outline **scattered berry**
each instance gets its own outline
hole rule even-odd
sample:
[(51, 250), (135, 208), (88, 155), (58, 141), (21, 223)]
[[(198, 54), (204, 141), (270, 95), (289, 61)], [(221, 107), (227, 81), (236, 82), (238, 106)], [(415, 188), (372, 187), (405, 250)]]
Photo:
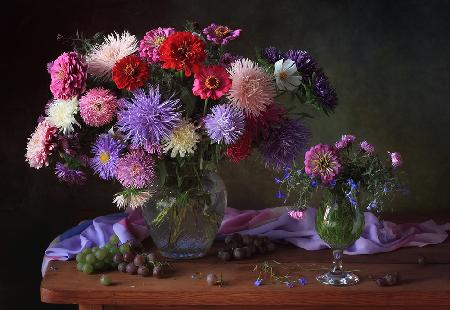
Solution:
[(143, 276), (148, 276), (150, 275), (150, 271), (148, 267), (143, 265), (139, 267), (137, 271), (137, 274)]
[(112, 284), (111, 278), (107, 275), (102, 275), (100, 278), (100, 283), (103, 285), (108, 286)]
[(211, 273), (207, 275), (206, 280), (208, 284), (212, 286), (212, 285), (216, 285), (218, 282), (218, 277), (214, 274)]

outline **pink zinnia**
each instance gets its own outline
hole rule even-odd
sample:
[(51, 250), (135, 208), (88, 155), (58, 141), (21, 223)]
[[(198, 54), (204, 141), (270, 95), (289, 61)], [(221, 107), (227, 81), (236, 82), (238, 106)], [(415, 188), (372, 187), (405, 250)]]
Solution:
[(142, 149), (133, 149), (126, 155), (119, 160), (116, 167), (116, 177), (122, 185), (126, 187), (137, 188), (143, 188), (149, 185), (154, 182), (155, 178), (155, 162), (152, 156), (147, 153)]
[(334, 180), (334, 179), (339, 173), (341, 169), (341, 164), (334, 148), (330, 145), (319, 144), (312, 147), (305, 153), (305, 158), (304, 162), (305, 166), (305, 172), (309, 175), (321, 179), (322, 183), (327, 184)]
[(233, 62), (228, 71), (232, 81), (232, 85), (228, 97), (232, 105), (233, 105), (245, 112), (249, 115), (258, 116), (268, 108), (266, 107), (272, 103), (275, 95), (275, 88), (273, 80), (259, 65), (248, 59), (243, 59)]
[(95, 127), (100, 127), (105, 125), (112, 121), (112, 120), (116, 114), (116, 112), (118, 105), (117, 100), (114, 94), (110, 91), (106, 89), (102, 88), (95, 88), (90, 90), (81, 98), (79, 102), (80, 114), (83, 120), (87, 125)]
[(228, 75), (227, 71), (222, 67), (218, 65), (213, 65), (209, 66), (203, 67), (194, 75), (195, 78), (193, 86), (193, 94), (197, 96), (204, 100), (210, 98), (214, 100), (218, 99), (228, 92), (231, 86), (231, 80)]
[(56, 143), (53, 140), (58, 130), (56, 127), (52, 126), (45, 120), (39, 122), (39, 123), (34, 132), (29, 139), (27, 144), (26, 161), (29, 163), (30, 167), (38, 169), (49, 164), (48, 158), (51, 154), (51, 151), (56, 147)]
[(294, 219), (299, 220), (303, 218), (304, 214), (302, 211), (294, 210), (288, 212), (289, 216)]
[(175, 28), (163, 28), (159, 27), (159, 28), (148, 31), (140, 42), (139, 49), (139, 55), (143, 58), (147, 60), (149, 64), (159, 62), (160, 60), (159, 48), (165, 39), (171, 34), (175, 32)]
[(393, 168), (397, 168), (401, 166), (403, 164), (403, 160), (401, 154), (398, 152), (388, 152), (389, 156), (390, 154), (391, 163)]
[(374, 146), (370, 144), (366, 141), (362, 141), (360, 144), (360, 148), (365, 152), (368, 154), (372, 154), (375, 150)]
[(51, 82), (50, 89), (54, 97), (58, 99), (69, 99), (74, 96), (78, 97), (85, 89), (87, 74), (87, 66), (84, 62), (79, 54), (75, 52), (66, 52), (59, 56), (53, 63), (50, 68)]

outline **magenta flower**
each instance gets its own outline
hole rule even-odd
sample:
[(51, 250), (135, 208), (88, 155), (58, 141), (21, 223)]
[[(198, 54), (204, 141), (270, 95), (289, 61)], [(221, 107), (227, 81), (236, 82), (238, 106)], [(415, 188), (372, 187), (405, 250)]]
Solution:
[(388, 152), (389, 156), (390, 154), (391, 163), (393, 168), (397, 168), (401, 166), (403, 164), (403, 160), (401, 154), (398, 152)]
[(119, 181), (124, 187), (139, 188), (137, 189), (143, 188), (152, 184), (155, 180), (155, 162), (152, 156), (145, 152), (142, 148), (131, 150), (127, 155), (126, 155), (119, 160), (116, 167), (116, 177)]
[(360, 148), (365, 152), (368, 154), (372, 154), (375, 150), (374, 146), (370, 144), (366, 141), (362, 141), (360, 144)]
[(95, 127), (100, 127), (105, 125), (112, 121), (115, 116), (118, 105), (117, 100), (115, 96), (110, 90), (102, 88), (94, 88), (90, 90), (80, 99), (79, 104), (80, 114), (83, 120), (87, 125)]
[(305, 172), (309, 175), (321, 179), (322, 183), (327, 184), (334, 180), (336, 176), (340, 173), (341, 167), (342, 167), (338, 156), (334, 148), (330, 145), (319, 144), (309, 149), (305, 154), (305, 158), (304, 162), (305, 166)]
[(340, 150), (345, 148), (349, 146), (355, 141), (356, 137), (352, 135), (342, 135), (341, 139), (335, 143), (335, 145), (336, 149)]
[(175, 32), (175, 28), (164, 28), (158, 27), (160, 28), (153, 29), (147, 32), (144, 37), (140, 42), (139, 49), (139, 55), (143, 58), (147, 60), (150, 64), (159, 62), (160, 60), (159, 48), (163, 42), (167, 37)]
[(288, 212), (289, 216), (294, 219), (297, 220), (299, 220), (303, 218), (304, 214), (302, 211), (294, 210), (292, 210)]
[(59, 56), (53, 63), (50, 68), (51, 82), (50, 89), (54, 97), (58, 99), (69, 99), (74, 96), (78, 97), (85, 90), (87, 74), (87, 66), (78, 53), (74, 52), (66, 52)]
[(55, 164), (55, 173), (58, 179), (62, 182), (64, 182), (70, 185), (81, 185), (85, 183), (87, 178), (86, 179), (86, 174), (82, 171), (77, 169), (73, 169), (59, 162)]
[(207, 40), (211, 41), (216, 44), (219, 45), (225, 45), (229, 43), (229, 41), (236, 39), (240, 35), (241, 29), (232, 30), (227, 27), (228, 26), (217, 25), (213, 23), (207, 27), (203, 30), (203, 33), (207, 36)]

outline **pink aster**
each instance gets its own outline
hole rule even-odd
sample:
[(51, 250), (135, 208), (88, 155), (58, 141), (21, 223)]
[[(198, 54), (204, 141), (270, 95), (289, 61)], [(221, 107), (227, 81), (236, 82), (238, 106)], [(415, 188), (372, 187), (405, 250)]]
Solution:
[(124, 187), (139, 188), (143, 188), (153, 183), (155, 179), (155, 162), (152, 156), (147, 153), (143, 149), (139, 148), (140, 149), (134, 149), (132, 150), (118, 161), (116, 168), (116, 177), (119, 181)]
[(117, 100), (115, 96), (110, 90), (102, 88), (95, 88), (90, 90), (80, 99), (79, 104), (80, 114), (83, 120), (87, 125), (95, 127), (100, 127), (105, 125), (112, 121), (115, 116), (118, 105)]
[(219, 45), (225, 45), (229, 43), (229, 41), (236, 39), (240, 35), (241, 29), (237, 29), (233, 30), (229, 28), (226, 26), (219, 25), (212, 23), (202, 31), (207, 36), (207, 40), (211, 41), (216, 44)]
[(244, 111), (248, 115), (258, 116), (268, 108), (266, 107), (273, 102), (275, 94), (275, 88), (273, 79), (259, 65), (248, 59), (242, 59), (234, 62), (228, 70), (232, 81), (232, 85), (229, 92), (228, 98), (232, 105)]
[(294, 219), (299, 220), (303, 218), (304, 214), (302, 211), (294, 210), (292, 210), (288, 212), (289, 216)]
[(85, 89), (87, 74), (87, 66), (79, 54), (75, 52), (65, 52), (54, 61), (50, 68), (51, 82), (50, 89), (54, 97), (58, 99), (69, 99), (74, 96), (78, 97)]
[(175, 32), (175, 28), (164, 28), (158, 27), (160, 28), (153, 29), (147, 32), (144, 37), (140, 42), (139, 49), (139, 55), (143, 58), (147, 60), (149, 64), (159, 62), (160, 58), (159, 49), (160, 46), (167, 37)]
[(216, 65), (212, 65), (210, 66), (202, 67), (194, 76), (195, 78), (193, 86), (193, 94), (197, 96), (204, 100), (210, 98), (214, 100), (218, 99), (228, 92), (231, 86), (231, 80), (226, 70), (222, 66)]
[(360, 144), (360, 148), (366, 153), (368, 154), (372, 154), (375, 150), (374, 146), (370, 144), (366, 141), (362, 141)]
[(341, 139), (335, 143), (335, 145), (336, 149), (340, 150), (346, 148), (352, 144), (355, 141), (356, 137), (352, 135), (342, 135)]
[(310, 148), (305, 154), (305, 159), (304, 161), (306, 174), (321, 179), (322, 183), (327, 184), (334, 180), (334, 179), (339, 173), (342, 167), (339, 159), (334, 147), (330, 145), (319, 144)]
[(56, 134), (58, 130), (56, 127), (52, 126), (45, 120), (42, 120), (37, 126), (34, 132), (29, 139), (27, 144), (26, 161), (29, 163), (30, 167), (38, 169), (44, 166), (48, 166), (49, 162), (48, 159), (51, 154), (52, 150), (56, 147), (56, 143), (53, 141)]
[(398, 152), (388, 152), (389, 156), (390, 154), (391, 163), (393, 168), (397, 168), (401, 166), (403, 164), (403, 160), (401, 154)]

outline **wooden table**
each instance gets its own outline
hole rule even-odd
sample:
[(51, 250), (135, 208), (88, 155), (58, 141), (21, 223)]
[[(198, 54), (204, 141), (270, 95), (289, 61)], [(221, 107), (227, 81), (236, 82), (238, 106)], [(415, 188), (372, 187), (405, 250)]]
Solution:
[[(331, 264), (331, 250), (307, 251), (289, 246), (278, 246), (276, 252), (270, 255), (256, 256), (247, 260), (227, 262), (220, 262), (213, 253), (205, 258), (189, 261), (177, 261), (172, 264), (177, 269), (171, 278), (160, 279), (120, 273), (116, 271), (108, 272), (114, 283), (112, 286), (102, 286), (99, 282), (100, 275), (86, 275), (77, 271), (74, 261), (67, 262), (55, 261), (50, 263), (46, 274), (41, 284), (41, 300), (46, 303), (69, 304), (79, 304), (79, 309), (208, 309), (299, 309), (318, 309), (324, 306), (332, 306), (336, 309), (384, 308), (389, 309), (450, 309), (450, 240), (445, 243), (421, 248), (407, 248), (388, 253), (372, 255), (344, 256), (344, 266), (348, 270), (356, 270), (362, 281), (359, 285), (348, 287), (329, 287), (317, 283), (313, 277), (321, 271), (309, 271), (297, 272), (298, 276), (305, 276), (309, 282), (307, 285), (290, 288), (282, 284), (267, 284), (256, 287), (252, 284), (258, 275), (252, 271), (255, 265), (267, 261), (275, 260), (282, 263), (282, 268), (289, 267), (299, 271), (298, 266), (309, 269), (329, 268)], [(390, 287), (379, 287), (368, 276), (398, 271), (401, 278), (401, 285)], [(191, 279), (195, 272), (223, 274), (224, 286), (208, 286), (204, 279)], [(428, 262), (425, 266), (417, 265), (418, 258), (422, 254)], [(221, 244), (215, 244), (216, 249)]]

